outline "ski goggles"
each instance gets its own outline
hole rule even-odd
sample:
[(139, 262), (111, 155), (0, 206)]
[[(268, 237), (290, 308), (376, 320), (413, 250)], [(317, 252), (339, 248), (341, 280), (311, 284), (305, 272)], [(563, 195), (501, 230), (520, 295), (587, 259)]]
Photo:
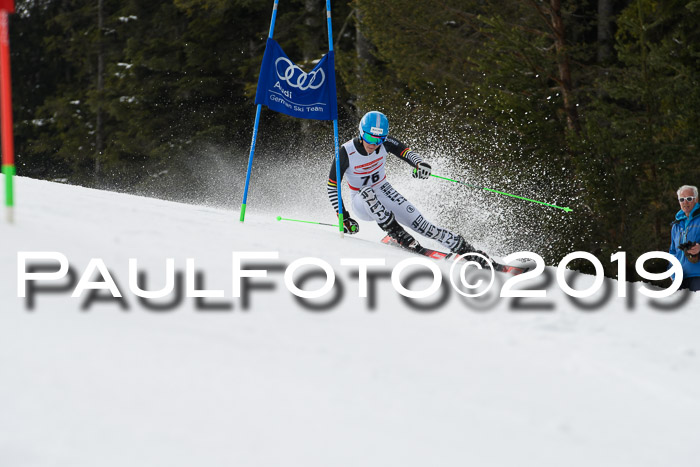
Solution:
[(386, 136), (382, 136), (380, 137), (371, 135), (370, 133), (364, 132), (363, 133), (362, 138), (366, 143), (374, 145), (380, 145), (386, 140)]
[(679, 202), (683, 202), (685, 201), (690, 202), (694, 200), (696, 198), (692, 196), (688, 196), (690, 197), (685, 197), (678, 198)]

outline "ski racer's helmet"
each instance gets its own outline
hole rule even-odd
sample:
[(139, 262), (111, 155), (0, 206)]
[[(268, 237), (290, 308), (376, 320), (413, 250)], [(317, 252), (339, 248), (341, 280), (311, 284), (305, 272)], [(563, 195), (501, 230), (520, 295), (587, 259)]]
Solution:
[(359, 127), (360, 137), (366, 142), (370, 144), (381, 145), (385, 140), (388, 134), (389, 124), (387, 117), (383, 113), (376, 111), (370, 111), (363, 116), (360, 122)]

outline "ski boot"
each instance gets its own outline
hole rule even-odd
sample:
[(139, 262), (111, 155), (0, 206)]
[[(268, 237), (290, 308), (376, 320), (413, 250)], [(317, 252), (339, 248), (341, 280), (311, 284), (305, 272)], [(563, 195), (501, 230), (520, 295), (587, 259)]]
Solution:
[(422, 248), (420, 244), (396, 221), (393, 213), (391, 213), (388, 219), (383, 223), (379, 225), (384, 231), (402, 247), (412, 250), (420, 251)]
[[(450, 249), (455, 255), (465, 257), (466, 259), (474, 261), (479, 264), (484, 268), (489, 268), (489, 264), (494, 264), (494, 261), (484, 252), (480, 250), (477, 250), (460, 235), (458, 234), (456, 244)], [(478, 253), (484, 257), (474, 255), (470, 255), (470, 253)]]

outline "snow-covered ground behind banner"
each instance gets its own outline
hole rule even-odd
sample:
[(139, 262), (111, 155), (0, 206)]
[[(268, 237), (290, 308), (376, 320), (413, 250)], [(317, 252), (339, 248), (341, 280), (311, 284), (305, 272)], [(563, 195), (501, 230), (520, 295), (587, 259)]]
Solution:
[[(656, 302), (635, 291), (643, 284), (631, 284), (629, 298), (617, 298), (617, 281), (605, 281), (611, 296), (573, 301), (552, 282), (545, 298), (516, 300), (495, 297), (469, 302), (453, 291), (417, 310), (395, 291), (388, 276), (395, 265), (413, 255), (378, 243), (383, 233), (365, 222), (359, 235), (341, 240), (335, 229), (275, 221), (276, 213), (250, 205), (245, 223), (239, 223), (237, 212), (81, 188), (18, 177), (16, 181), (16, 225), (0, 222), (0, 465), (9, 467), (50, 466), (376, 466), (695, 466), (700, 458), (700, 294), (679, 294)], [(17, 296), (19, 251), (59, 252), (67, 258), (77, 281), (93, 257), (103, 260), (124, 298), (110, 301), (108, 291), (71, 298), (76, 282), (56, 281), (59, 291), (32, 290), (32, 303)], [(193, 259), (200, 289), (223, 291), (223, 297), (143, 303), (129, 289), (129, 258), (137, 258), (144, 290), (163, 288), (166, 258), (173, 258), (178, 275), (185, 281), (187, 259)], [(342, 292), (303, 303), (284, 286), (284, 266), (308, 256), (331, 264)], [(266, 278), (251, 278), (245, 301), (232, 297), (232, 256), (232, 252), (279, 251)], [(358, 269), (340, 265), (340, 258), (382, 258), (387, 262), (368, 298), (359, 297)], [(582, 290), (594, 280), (582, 275), (574, 283)], [(435, 263), (447, 274), (450, 265)], [(318, 288), (316, 278), (304, 288)]]

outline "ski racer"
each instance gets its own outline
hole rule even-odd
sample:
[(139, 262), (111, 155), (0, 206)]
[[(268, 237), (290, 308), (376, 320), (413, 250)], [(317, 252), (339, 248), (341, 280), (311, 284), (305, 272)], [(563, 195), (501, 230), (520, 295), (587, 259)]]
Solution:
[[(413, 178), (426, 179), (431, 175), (431, 166), (401, 141), (389, 136), (389, 121), (383, 113), (376, 111), (370, 111), (363, 116), (359, 124), (359, 135), (343, 144), (339, 151), (340, 169), (340, 181), (336, 180), (335, 157), (330, 169), (327, 191), (331, 203), (338, 215), (338, 183), (345, 177), (352, 194), (350, 206), (356, 217), (364, 221), (374, 221), (392, 238), (404, 248), (420, 250), (421, 246), (402, 226), (408, 226), (414, 231), (426, 237), (437, 241), (456, 254), (478, 253), (488, 258), (486, 254), (473, 248), (463, 237), (447, 229), (435, 225), (423, 216), (414, 205), (392, 187), (386, 176), (386, 157), (391, 153), (414, 168)], [(359, 233), (359, 224), (351, 216), (343, 201), (343, 216), (344, 232), (350, 234)], [(486, 261), (478, 256), (472, 256), (476, 261), (486, 267)]]
[(675, 256), (681, 263), (683, 272), (683, 280), (680, 288), (686, 288), (692, 291), (700, 291), (700, 203), (698, 203), (698, 188), (690, 185), (685, 185), (676, 190), (681, 208), (676, 214), (675, 219), (672, 223), (671, 236), (670, 254)]

